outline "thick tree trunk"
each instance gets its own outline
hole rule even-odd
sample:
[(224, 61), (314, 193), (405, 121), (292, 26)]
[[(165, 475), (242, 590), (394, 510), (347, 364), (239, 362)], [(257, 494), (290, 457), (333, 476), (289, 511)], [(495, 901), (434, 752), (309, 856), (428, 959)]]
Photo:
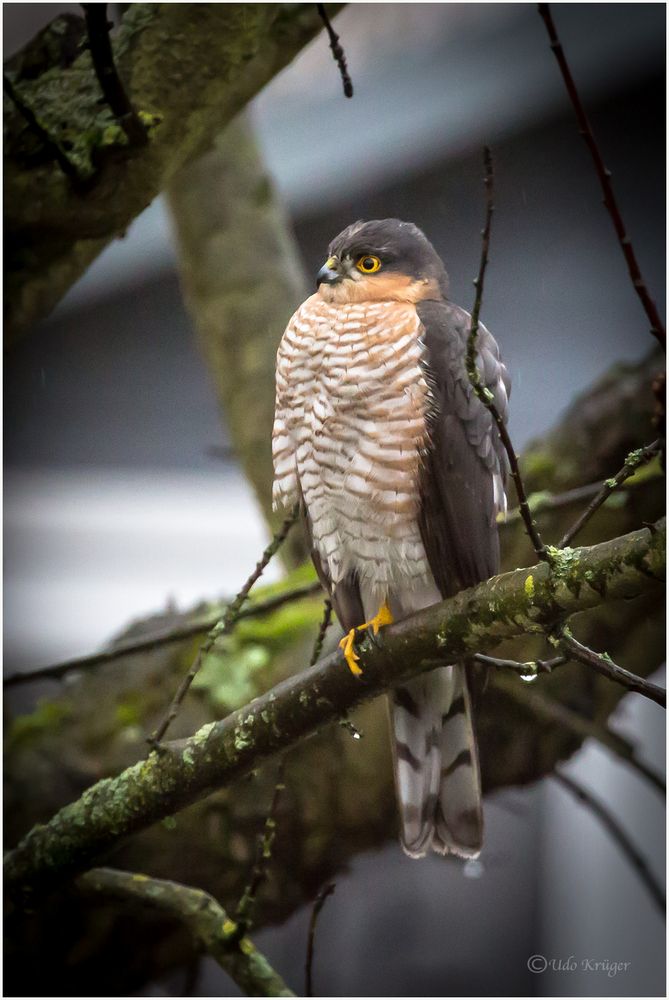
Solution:
[[(238, 119), (216, 139), (213, 147), (203, 158), (179, 171), (169, 187), (169, 197), (178, 243), (182, 284), (224, 416), (234, 453), (255, 491), (263, 513), (271, 524), (278, 524), (271, 511), (272, 464), (271, 455), (276, 350), (289, 316), (308, 293), (299, 253), (286, 215), (275, 194), (246, 120)], [(288, 541), (293, 564), (307, 557), (306, 544), (297, 530)]]

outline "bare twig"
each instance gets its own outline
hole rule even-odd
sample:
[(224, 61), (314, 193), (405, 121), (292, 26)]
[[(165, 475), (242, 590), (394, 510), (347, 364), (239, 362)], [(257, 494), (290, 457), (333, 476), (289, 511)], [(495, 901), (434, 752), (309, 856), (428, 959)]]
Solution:
[(562, 647), (570, 658), (578, 661), (590, 667), (602, 675), (634, 692), (642, 694), (662, 707), (666, 708), (666, 690), (630, 672), (614, 663), (608, 654), (599, 654), (576, 640), (569, 629), (564, 627), (556, 635), (557, 644)]
[(518, 460), (505, 424), (495, 405), (492, 394), (483, 383), (476, 363), (477, 355), (477, 339), (479, 327), (479, 319), (489, 252), (492, 217), (494, 211), (493, 192), (494, 177), (492, 159), (489, 148), (485, 146), (484, 151), (486, 206), (485, 224), (482, 234), (482, 242), (478, 276), (475, 281), (476, 294), (471, 317), (471, 324), (467, 344), (466, 364), (468, 376), (477, 396), (491, 413), (507, 455), (518, 498), (520, 511), (529, 537), (535, 552), (539, 559), (550, 563), (550, 559), (533, 518), (520, 472)]
[[(546, 512), (563, 509), (593, 498), (598, 495), (605, 484), (600, 481), (573, 488), (562, 493), (538, 492), (531, 494), (528, 498), (528, 503), (533, 514), (536, 517)], [(510, 526), (522, 518), (520, 508), (516, 507), (505, 512), (500, 512), (497, 517), (498, 527), (503, 528)], [(639, 488), (642, 484), (635, 481), (625, 481), (618, 488), (618, 492), (632, 492)], [(657, 478), (662, 476), (658, 471)]]
[(86, 3), (81, 5), (84, 10), (91, 57), (96, 75), (106, 102), (132, 144), (138, 146), (145, 145), (148, 140), (148, 134), (146, 128), (129, 100), (115, 65), (109, 32), (110, 25), (107, 19), (107, 3)]
[(628, 235), (615, 197), (611, 180), (611, 173), (605, 165), (568, 64), (553, 21), (549, 3), (539, 3), (538, 9), (546, 27), (550, 41), (550, 45), (558, 64), (573, 108), (577, 118), (580, 132), (590, 152), (602, 191), (604, 204), (611, 218), (628, 270), (634, 288), (641, 302), (650, 323), (650, 332), (664, 348), (666, 341), (665, 329), (656, 306), (649, 293), (639, 267), (631, 241)]
[(557, 772), (552, 776), (576, 798), (594, 813), (625, 854), (660, 910), (664, 915), (666, 904), (665, 894), (646, 861), (618, 821), (606, 807), (586, 789), (573, 779), (562, 772)]
[(548, 660), (539, 660), (522, 662), (489, 656), (477, 652), (471, 659), (483, 665), (498, 668), (509, 669), (525, 678), (536, 676), (543, 673), (551, 673), (553, 669), (562, 665), (569, 660), (564, 654)]
[(352, 81), (348, 72), (345, 53), (341, 44), (339, 37), (333, 28), (324, 5), (319, 3), (316, 6), (328, 35), (331, 50), (340, 72), (344, 93), (347, 98), (352, 98), (353, 94), (353, 86)]
[(639, 467), (645, 464), (661, 452), (661, 442), (657, 440), (644, 448), (635, 450), (628, 455), (623, 466), (614, 477), (605, 481), (588, 507), (571, 527), (567, 531), (558, 544), (558, 548), (562, 549), (570, 544), (573, 539), (594, 514), (605, 502), (611, 494), (636, 472)]
[[(58, 679), (70, 672), (91, 669), (130, 656), (148, 652), (156, 648), (185, 640), (209, 631), (217, 624), (221, 616), (220, 610), (216, 615), (203, 618), (135, 640), (120, 643), (109, 649), (85, 656), (71, 659), (23, 673), (12, 674), (4, 679), (3, 686), (10, 687), (48, 679)], [(318, 581), (314, 581), (243, 608), (237, 614), (237, 620), (266, 616), (286, 604), (318, 594), (322, 588)]]
[(229, 634), (239, 619), (239, 614), (252, 588), (283, 543), (299, 515), (299, 505), (295, 505), (270, 543), (264, 551), (254, 570), (227, 609), (223, 618), (210, 631), (200, 647), (191, 667), (179, 686), (166, 715), (156, 731), (149, 739), (149, 743), (155, 748), (159, 745), (169, 726), (178, 713), (180, 706), (196, 675), (204, 658), (219, 639)]
[(125, 900), (135, 900), (143, 904), (160, 909), (186, 924), (201, 948), (211, 955), (247, 996), (290, 997), (295, 995), (248, 938), (235, 939), (236, 927), (220, 904), (208, 893), (189, 886), (140, 874), (105, 868), (94, 868), (78, 879), (77, 886), (88, 893), (96, 893)]
[(313, 989), (313, 966), (315, 939), (315, 931), (319, 915), (328, 897), (334, 893), (335, 889), (335, 883), (327, 883), (319, 892), (313, 906), (309, 925), (305, 969), (305, 996), (310, 997), (314, 996)]
[(32, 108), (28, 105), (18, 91), (7, 73), (3, 73), (3, 88), (22, 116), (30, 129), (40, 141), (48, 153), (58, 164), (63, 172), (71, 181), (74, 189), (79, 191), (84, 189), (89, 179), (80, 173), (75, 163), (71, 161), (59, 144), (42, 125)]
[[(250, 881), (243, 893), (238, 905), (235, 918), (238, 926), (238, 933), (241, 938), (252, 926), (253, 917), (258, 890), (266, 877), (276, 834), (276, 816), (284, 788), (286, 754), (280, 760), (271, 804), (265, 820), (263, 833), (259, 840), (258, 849)], [(331, 621), (332, 605), (329, 599), (325, 599), (323, 615), (308, 666), (313, 667), (321, 655), (325, 635)]]

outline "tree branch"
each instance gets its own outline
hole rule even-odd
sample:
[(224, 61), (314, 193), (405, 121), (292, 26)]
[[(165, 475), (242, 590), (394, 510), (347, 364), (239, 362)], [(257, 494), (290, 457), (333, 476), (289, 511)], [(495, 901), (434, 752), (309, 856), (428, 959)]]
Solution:
[[(566, 731), (570, 731), (581, 740), (593, 739), (640, 774), (659, 794), (666, 795), (666, 787), (664, 779), (638, 757), (634, 745), (622, 736), (600, 723), (579, 713), (552, 697), (536, 686), (530, 687), (526, 685), (519, 700), (540, 720), (556, 723)], [(517, 686), (509, 675), (502, 672), (495, 677), (496, 688), (518, 698)]]
[[(91, 669), (131, 656), (151, 651), (157, 648), (186, 640), (210, 631), (225, 615), (227, 608), (223, 607), (214, 614), (141, 638), (116, 644), (112, 648), (84, 656), (74, 658), (30, 671), (12, 674), (2, 680), (5, 688), (47, 680), (58, 680), (68, 673)], [(239, 610), (236, 621), (267, 615), (288, 604), (316, 595), (323, 590), (319, 581), (299, 586)]]
[(10, 891), (43, 889), (86, 868), (101, 854), (129, 834), (141, 830), (258, 767), (261, 762), (347, 714), (354, 707), (437, 663), (455, 662), (495, 646), (502, 639), (526, 633), (540, 633), (577, 611), (595, 607), (603, 601), (637, 596), (655, 589), (664, 572), (665, 524), (661, 523), (589, 548), (566, 550), (557, 569), (544, 563), (500, 575), (383, 630), (375, 642), (367, 635), (360, 646), (364, 671), (360, 680), (351, 676), (338, 649), (305, 672), (291, 678), (223, 720), (204, 727), (190, 739), (167, 744), (162, 752), (154, 752), (116, 777), (102, 780), (44, 824), (33, 828), (5, 860), (5, 884)]
[(605, 165), (570, 69), (553, 21), (549, 4), (540, 2), (538, 9), (546, 27), (550, 41), (550, 45), (559, 66), (569, 98), (577, 118), (580, 132), (590, 152), (602, 191), (604, 204), (611, 218), (628, 270), (634, 288), (641, 302), (650, 323), (650, 332), (664, 348), (666, 344), (665, 329), (656, 306), (649, 293), (639, 267), (631, 241), (627, 233), (615, 196), (611, 180), (611, 173)]
[(134, 900), (169, 913), (188, 926), (199, 945), (210, 954), (246, 995), (265, 997), (291, 997), (295, 995), (247, 937), (235, 938), (236, 926), (219, 903), (209, 894), (201, 890), (174, 882), (150, 877), (140, 874), (106, 868), (95, 868), (79, 878), (77, 884), (83, 891), (117, 898), (125, 901)]
[[(19, 110), (6, 106), (4, 156), (6, 250), (5, 267), (6, 334), (11, 340), (47, 314), (111, 239), (121, 236), (135, 217), (161, 192), (178, 169), (210, 147), (213, 138), (323, 27), (314, 4), (186, 4), (130, 3), (113, 41), (113, 59), (119, 76), (125, 81), (127, 97), (141, 121), (148, 124), (149, 143), (133, 147), (106, 103), (100, 105), (100, 91), (89, 52), (82, 53), (64, 69), (53, 63), (35, 78), (16, 79), (26, 104), (40, 110), (40, 122), (55, 143), (67, 142), (68, 157), (81, 175), (93, 178), (90, 187), (82, 197), (54, 161), (34, 163), (27, 155), (35, 144)], [(335, 14), (340, 6), (328, 4), (328, 11)]]
[(599, 508), (603, 505), (610, 495), (637, 471), (636, 470), (660, 453), (661, 447), (661, 442), (657, 440), (644, 448), (635, 450), (628, 455), (622, 467), (614, 477), (605, 481), (587, 508), (563, 536), (557, 547), (561, 549), (570, 544), (573, 539)]
[(663, 915), (666, 908), (666, 900), (664, 892), (656, 879), (647, 863), (618, 821), (605, 806), (588, 791), (572, 778), (561, 772), (557, 772), (552, 776), (575, 797), (592, 811), (604, 826), (625, 854), (648, 890), (651, 896)]
[(662, 707), (666, 707), (666, 691), (657, 685), (633, 674), (614, 663), (607, 654), (598, 654), (574, 638), (569, 629), (565, 628), (557, 632), (557, 643), (572, 658), (586, 665), (609, 679), (626, 687), (630, 690), (642, 694)]

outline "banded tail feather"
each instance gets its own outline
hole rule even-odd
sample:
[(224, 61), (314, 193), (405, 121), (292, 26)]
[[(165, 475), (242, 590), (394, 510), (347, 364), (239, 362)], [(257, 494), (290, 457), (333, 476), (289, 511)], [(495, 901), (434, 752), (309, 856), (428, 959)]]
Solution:
[(394, 769), (401, 820), (401, 842), (406, 853), (413, 858), (423, 857), (431, 849), (442, 854), (453, 854), (466, 858), (476, 857), (481, 850), (483, 827), (479, 762), (472, 720), (471, 700), (464, 666), (458, 664), (438, 668), (396, 689), (390, 697), (392, 726), (394, 734)]

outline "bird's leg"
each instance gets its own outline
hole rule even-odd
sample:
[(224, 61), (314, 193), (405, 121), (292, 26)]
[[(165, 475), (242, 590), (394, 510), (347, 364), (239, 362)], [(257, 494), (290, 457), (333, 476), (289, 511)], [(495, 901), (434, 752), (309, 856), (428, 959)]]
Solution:
[(355, 632), (371, 628), (374, 635), (378, 634), (380, 628), (385, 625), (392, 624), (394, 619), (386, 601), (384, 600), (377, 613), (373, 618), (350, 630), (342, 639), (339, 644), (343, 651), (348, 667), (355, 676), (360, 676), (363, 672), (358, 665), (359, 657), (354, 650)]

